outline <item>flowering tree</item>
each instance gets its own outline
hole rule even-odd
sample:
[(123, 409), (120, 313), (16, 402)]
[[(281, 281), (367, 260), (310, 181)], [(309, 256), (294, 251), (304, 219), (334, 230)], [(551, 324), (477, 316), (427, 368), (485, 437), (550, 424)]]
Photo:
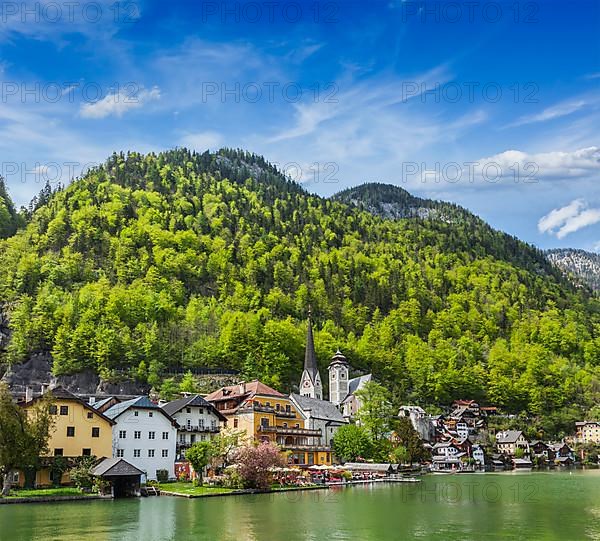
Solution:
[(253, 444), (246, 445), (238, 449), (235, 454), (235, 461), (238, 466), (238, 471), (246, 487), (264, 490), (270, 488), (271, 475), (270, 468), (277, 467), (282, 467), (286, 465), (286, 461), (278, 446), (270, 442), (261, 442), (259, 445)]

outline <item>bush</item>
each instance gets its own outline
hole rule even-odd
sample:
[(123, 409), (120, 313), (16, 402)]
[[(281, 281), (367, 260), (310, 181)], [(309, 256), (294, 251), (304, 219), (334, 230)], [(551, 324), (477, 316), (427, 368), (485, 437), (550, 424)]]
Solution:
[(79, 489), (91, 489), (94, 483), (93, 477), (91, 473), (95, 460), (93, 457), (83, 457), (79, 460), (78, 464), (69, 470), (70, 479)]
[(159, 483), (162, 482), (166, 482), (170, 479), (169, 478), (168, 470), (157, 470), (156, 474), (157, 476), (157, 480)]

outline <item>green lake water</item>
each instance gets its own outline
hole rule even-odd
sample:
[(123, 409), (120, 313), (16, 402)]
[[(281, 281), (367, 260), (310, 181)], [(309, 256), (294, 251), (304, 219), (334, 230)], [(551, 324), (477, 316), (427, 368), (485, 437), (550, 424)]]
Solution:
[(536, 540), (569, 540), (600, 539), (600, 470), (583, 471), (447, 475), (428, 475), (418, 484), (377, 484), (330, 490), (201, 499), (188, 499), (163, 496), (128, 500), (76, 502), (55, 504), (28, 504), (0, 505), (0, 541), (128, 541), (132, 540), (307, 541), (335, 540), (378, 541), (417, 539), (448, 541), (517, 539)]

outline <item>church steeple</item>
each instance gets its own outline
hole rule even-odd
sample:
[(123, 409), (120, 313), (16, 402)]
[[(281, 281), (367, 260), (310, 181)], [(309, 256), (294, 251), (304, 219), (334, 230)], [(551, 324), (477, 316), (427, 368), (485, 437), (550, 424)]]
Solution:
[(323, 398), (321, 381), (318, 369), (316, 354), (315, 352), (312, 325), (311, 311), (309, 307), (307, 326), (307, 333), (305, 355), (304, 364), (304, 368), (300, 384), (300, 395), (321, 399)]

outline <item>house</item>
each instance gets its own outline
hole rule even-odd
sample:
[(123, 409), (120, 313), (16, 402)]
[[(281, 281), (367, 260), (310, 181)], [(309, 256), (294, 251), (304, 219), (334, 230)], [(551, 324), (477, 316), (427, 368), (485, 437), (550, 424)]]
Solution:
[(332, 447), (334, 436), (338, 429), (348, 423), (340, 411), (331, 402), (327, 401), (300, 395), (293, 392), (290, 396), (291, 401), (303, 418), (305, 428), (316, 430), (320, 430), (321, 434), (319, 441), (319, 445)]
[(531, 469), (533, 466), (532, 462), (528, 459), (524, 458), (512, 458), (512, 463), (515, 469)]
[(174, 466), (178, 425), (174, 419), (163, 409), (145, 397), (138, 397), (114, 405), (105, 412), (106, 417), (112, 419), (115, 423), (112, 429), (112, 449), (114, 458), (123, 458), (128, 462), (143, 471), (147, 480), (156, 480), (162, 478), (175, 479)]
[(485, 453), (481, 445), (474, 445), (472, 448), (472, 457), (479, 468), (483, 469), (485, 466)]
[(547, 446), (553, 451), (555, 458), (569, 458), (574, 459), (575, 456), (574, 451), (567, 443), (563, 442), (557, 443), (551, 443)]
[(103, 460), (92, 469), (91, 473), (93, 477), (97, 477), (107, 482), (107, 488), (103, 491), (103, 495), (110, 495), (114, 498), (134, 496), (140, 496), (141, 488), (141, 478), (144, 473), (143, 471), (121, 458), (108, 458)]
[[(75, 458), (83, 456), (92, 456), (98, 458), (112, 458), (112, 428), (115, 423), (112, 419), (97, 411), (87, 403), (60, 386), (50, 390), (53, 401), (50, 410), (54, 423), (50, 433), (48, 445), (49, 453), (42, 461), (45, 466), (35, 474), (35, 486), (70, 483), (69, 472), (62, 473), (60, 479), (53, 478), (59, 472), (52, 467), (53, 457), (64, 457), (68, 465)], [(26, 410), (30, 410), (41, 397), (36, 397), (22, 404)], [(25, 474), (30, 475), (30, 472), (23, 472), (18, 481), (21, 486), (25, 483)]]
[(528, 441), (524, 436), (522, 431), (512, 430), (507, 430), (496, 433), (496, 446), (499, 453), (510, 456), (514, 456), (517, 449), (523, 449), (524, 453), (529, 453), (529, 445)]
[(302, 414), (289, 397), (255, 379), (251, 382), (241, 382), (235, 385), (223, 387), (206, 396), (206, 400), (215, 406), (218, 411), (227, 418), (227, 427), (236, 430), (244, 430), (248, 436), (258, 441), (270, 441), (279, 445), (285, 450), (290, 451), (290, 463), (305, 466), (317, 464), (331, 464), (331, 448), (320, 443), (324, 435), (320, 429), (307, 428)]
[(443, 442), (441, 443), (436, 443), (432, 448), (432, 453), (433, 455), (449, 457), (457, 456), (461, 452), (459, 448), (454, 444), (450, 442)]
[(585, 421), (581, 422), (576, 422), (576, 431), (575, 442), (584, 444), (593, 443), (600, 443), (600, 421)]
[(222, 426), (226, 424), (227, 418), (210, 403), (198, 395), (190, 395), (161, 405), (161, 408), (171, 417), (176, 421), (179, 426), (177, 436), (177, 459), (183, 458), (186, 449), (198, 441), (204, 441), (210, 439), (220, 432)]
[(529, 445), (530, 449), (530, 453), (534, 456), (539, 457), (544, 457), (544, 459), (552, 461), (556, 455), (554, 450), (549, 445), (544, 442), (540, 440), (534, 440)]
[(572, 457), (568, 456), (557, 456), (555, 459), (555, 463), (560, 466), (565, 466), (563, 467), (571, 466), (574, 464), (574, 460)]

